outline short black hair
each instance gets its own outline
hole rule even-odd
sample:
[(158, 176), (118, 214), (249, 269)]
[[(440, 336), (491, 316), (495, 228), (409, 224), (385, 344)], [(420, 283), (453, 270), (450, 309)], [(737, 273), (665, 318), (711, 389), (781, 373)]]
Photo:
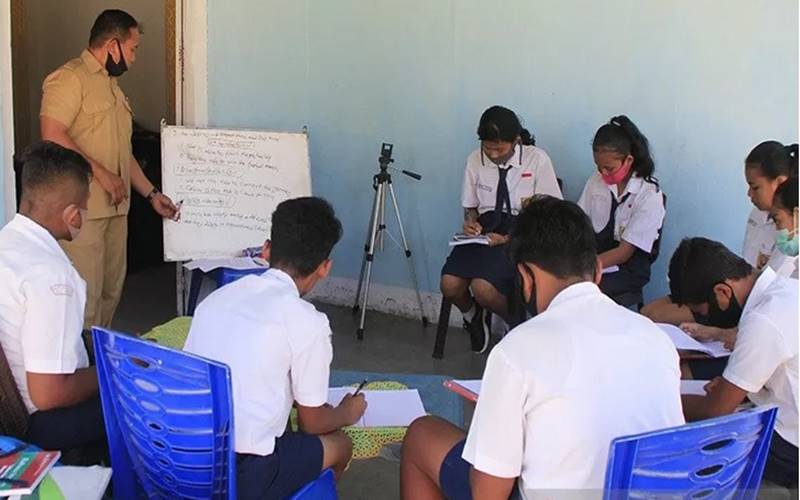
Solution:
[(22, 158), (21, 192), (22, 198), (42, 188), (50, 188), (63, 184), (64, 179), (70, 179), (87, 189), (92, 177), (90, 164), (81, 154), (50, 141), (39, 141), (30, 145), (23, 153)]
[(109, 9), (103, 11), (96, 19), (90, 31), (89, 47), (98, 47), (110, 39), (116, 38), (122, 41), (127, 40), (130, 35), (131, 28), (138, 28), (141, 33), (141, 26), (136, 19), (126, 12), (118, 9)]
[(577, 204), (546, 195), (540, 195), (533, 198), (521, 211), (512, 232), (511, 255), (515, 263), (531, 263), (560, 279), (564, 279), (576, 277), (588, 280), (593, 279), (596, 267), (596, 237), (589, 218)]
[(790, 211), (798, 207), (798, 175), (793, 175), (779, 185), (775, 192), (773, 203), (778, 205), (778, 207)]
[(732, 252), (720, 242), (700, 237), (684, 238), (672, 256), (669, 265), (668, 275), (670, 290), (670, 297), (674, 303), (681, 305), (690, 304), (700, 304), (708, 302), (714, 286), (728, 279), (737, 280), (749, 276), (753, 271), (753, 267), (742, 258)]
[(310, 275), (330, 256), (331, 251), (342, 235), (342, 227), (331, 205), (324, 199), (317, 197), (301, 197), (281, 202), (272, 215), (270, 265), (298, 274), (302, 277)]

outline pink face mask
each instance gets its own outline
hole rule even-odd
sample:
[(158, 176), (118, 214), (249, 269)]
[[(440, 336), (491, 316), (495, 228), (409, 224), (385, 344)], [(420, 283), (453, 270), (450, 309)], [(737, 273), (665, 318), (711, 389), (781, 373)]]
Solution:
[(632, 162), (623, 162), (622, 166), (610, 174), (601, 174), (602, 180), (608, 185), (614, 185), (618, 184), (624, 180), (629, 174)]

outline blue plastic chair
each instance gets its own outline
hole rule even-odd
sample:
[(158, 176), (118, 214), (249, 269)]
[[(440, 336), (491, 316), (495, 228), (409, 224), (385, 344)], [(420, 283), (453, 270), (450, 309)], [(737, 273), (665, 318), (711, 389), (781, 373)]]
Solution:
[(212, 278), (218, 288), (251, 274), (256, 275), (263, 274), (269, 268), (263, 267), (258, 268), (246, 269), (218, 268), (206, 273), (199, 269), (192, 270), (189, 295), (186, 310), (186, 315), (193, 316), (196, 308), (202, 283), (204, 277), (208, 276)]
[(233, 415), (230, 370), (226, 365), (99, 328), (92, 328), (102, 404), (111, 457), (115, 498), (157, 498), (236, 499)]
[(678, 427), (615, 439), (611, 444), (607, 466), (604, 499), (650, 498), (662, 497), (693, 499), (705, 498), (710, 499), (724, 498), (753, 499), (757, 496), (770, 444), (777, 411), (776, 407), (762, 407)]
[[(100, 328), (92, 328), (104, 418), (112, 463), (115, 498), (149, 498), (236, 499), (235, 451), (233, 442), (234, 430), (230, 370), (227, 365)], [(318, 478), (294, 494), (292, 499), (337, 500), (337, 495), (333, 471), (327, 468)]]
[(325, 469), (315, 481), (309, 483), (290, 497), (290, 500), (337, 500), (336, 482), (334, 474), (331, 469)]

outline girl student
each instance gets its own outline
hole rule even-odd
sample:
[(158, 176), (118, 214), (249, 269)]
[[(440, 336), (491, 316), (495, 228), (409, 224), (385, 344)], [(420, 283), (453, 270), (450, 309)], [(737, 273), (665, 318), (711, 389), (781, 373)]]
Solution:
[(781, 184), (776, 191), (774, 196), (770, 214), (775, 223), (777, 230), (775, 242), (775, 248), (783, 254), (791, 258), (793, 262), (793, 271), (789, 276), (798, 279), (798, 176), (794, 174)]
[(664, 198), (657, 181), (653, 176), (655, 166), (650, 151), (648, 140), (627, 116), (621, 115), (613, 118), (597, 130), (592, 143), (593, 154), (597, 170), (587, 181), (578, 204), (589, 215), (596, 234), (599, 258), (606, 271), (599, 286), (603, 292), (613, 299), (628, 292), (638, 292), (649, 281), (651, 261), (665, 216)]
[(487, 236), (488, 244), (469, 244), (454, 247), (443, 267), (440, 286), (444, 298), (452, 302), (463, 314), (466, 327), (470, 334), (473, 352), (483, 353), (489, 345), (489, 328), (486, 311), (497, 314), (512, 326), (515, 322), (509, 315), (509, 302), (516, 279), (516, 269), (505, 250), (516, 217), (526, 200), (540, 193), (562, 198), (551, 160), (543, 150), (535, 146), (534, 137), (522, 126), (518, 117), (512, 110), (501, 106), (491, 106), (481, 115), (477, 131), (481, 146), (469, 155), (466, 162), (462, 194), (462, 205), (464, 209), (463, 232), (470, 236), (483, 235)]
[[(780, 275), (791, 276), (795, 269), (795, 259), (785, 255), (776, 248), (777, 227), (770, 216), (770, 211), (776, 191), (783, 182), (798, 173), (798, 144), (784, 145), (777, 141), (771, 140), (762, 142), (752, 149), (745, 159), (744, 173), (748, 188), (747, 194), (753, 206), (747, 221), (742, 256), (748, 263), (757, 269), (762, 269), (767, 265)], [(645, 305), (641, 312), (653, 321), (681, 325), (688, 323), (706, 323), (705, 318), (695, 318), (687, 307), (680, 307), (672, 303), (669, 297), (664, 297)], [(699, 338), (706, 338), (701, 328), (687, 324), (687, 331)]]

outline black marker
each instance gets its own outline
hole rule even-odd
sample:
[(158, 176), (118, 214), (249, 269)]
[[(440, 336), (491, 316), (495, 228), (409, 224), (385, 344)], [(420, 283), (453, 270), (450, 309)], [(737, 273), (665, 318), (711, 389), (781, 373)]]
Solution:
[(354, 396), (358, 395), (361, 390), (365, 387), (368, 382), (368, 380), (366, 379), (364, 379), (353, 394), (353, 396)]

